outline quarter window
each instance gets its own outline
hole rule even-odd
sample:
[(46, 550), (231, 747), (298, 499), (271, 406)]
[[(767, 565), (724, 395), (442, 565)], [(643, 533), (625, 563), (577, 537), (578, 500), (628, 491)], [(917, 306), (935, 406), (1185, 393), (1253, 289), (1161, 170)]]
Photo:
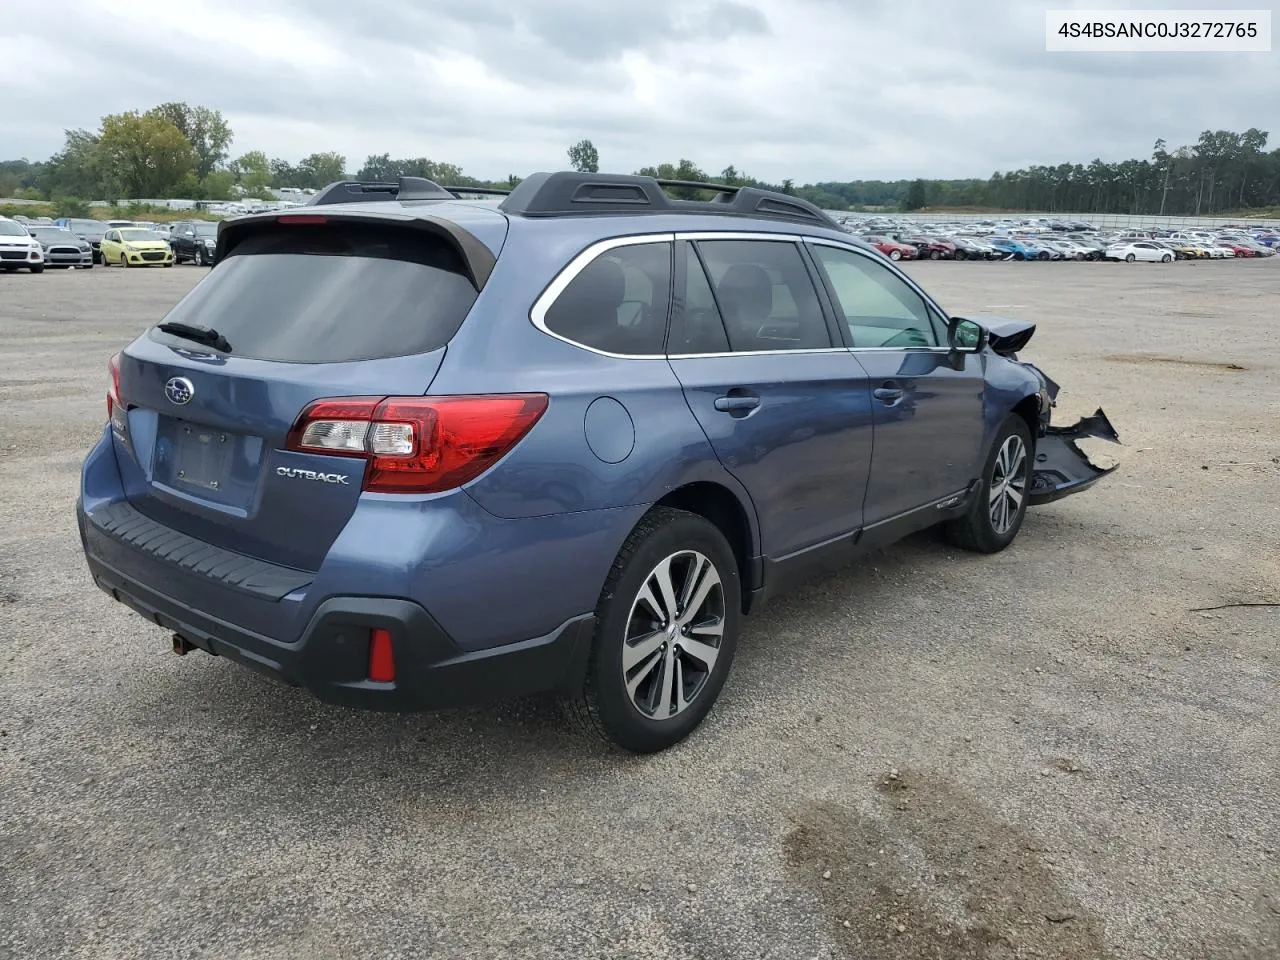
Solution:
[(854, 348), (883, 347), (936, 347), (939, 341), (930, 321), (930, 312), (922, 297), (886, 265), (851, 251), (814, 243), (811, 248), (835, 295), (839, 310), (844, 314)]
[(670, 302), (671, 268), (671, 242), (655, 242), (626, 245), (603, 252), (576, 275), (547, 311), (544, 320), (548, 330), (571, 341), (605, 352), (624, 355), (662, 355)]
[(813, 283), (799, 251), (793, 242), (762, 240), (713, 240), (699, 242), (698, 247), (714, 288), (731, 349), (735, 352), (749, 352), (829, 348), (831, 339)]

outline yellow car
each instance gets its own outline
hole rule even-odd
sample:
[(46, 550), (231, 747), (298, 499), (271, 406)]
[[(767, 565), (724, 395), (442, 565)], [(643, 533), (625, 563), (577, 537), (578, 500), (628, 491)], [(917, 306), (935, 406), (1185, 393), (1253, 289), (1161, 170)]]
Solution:
[(118, 264), (123, 267), (160, 265), (166, 267), (173, 267), (174, 256), (168, 241), (160, 234), (149, 229), (136, 227), (115, 227), (105, 231), (100, 247), (103, 265)]

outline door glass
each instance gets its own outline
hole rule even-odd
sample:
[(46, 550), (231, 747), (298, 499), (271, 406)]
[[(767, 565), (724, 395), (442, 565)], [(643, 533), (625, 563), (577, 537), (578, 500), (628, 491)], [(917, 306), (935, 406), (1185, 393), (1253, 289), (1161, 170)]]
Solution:
[(751, 352), (830, 348), (831, 340), (815, 289), (799, 252), (793, 242), (757, 240), (699, 241), (698, 247), (714, 287), (731, 348), (735, 352)]
[(886, 265), (850, 251), (821, 244), (812, 244), (811, 249), (834, 291), (840, 311), (844, 314), (854, 348), (885, 347), (927, 347), (940, 345), (930, 320), (930, 313), (923, 299)]
[(709, 282), (694, 246), (685, 242), (686, 276), (682, 311), (674, 323), (667, 354), (678, 355), (727, 353), (730, 349), (723, 321)]

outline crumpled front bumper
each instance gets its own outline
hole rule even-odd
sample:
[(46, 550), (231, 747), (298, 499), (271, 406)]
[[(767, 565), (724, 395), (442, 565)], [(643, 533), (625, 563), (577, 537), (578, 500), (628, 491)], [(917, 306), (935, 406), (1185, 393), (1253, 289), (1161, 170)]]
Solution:
[(1120, 437), (1100, 407), (1093, 415), (1081, 419), (1071, 426), (1057, 427), (1050, 425), (1050, 415), (1060, 389), (1059, 385), (1035, 365), (1022, 361), (1023, 365), (1034, 371), (1042, 381), (1040, 435), (1036, 441), (1031, 490), (1028, 499), (1029, 506), (1048, 503), (1085, 490), (1115, 470), (1115, 466), (1106, 469), (1095, 466), (1078, 445), (1078, 441), (1089, 437), (1120, 444)]
[(1100, 407), (1092, 416), (1083, 418), (1069, 427), (1046, 427), (1042, 436), (1037, 439), (1031, 489), (1028, 500), (1030, 505), (1037, 505), (1051, 502), (1087, 489), (1117, 468), (1098, 468), (1079, 447), (1077, 441), (1090, 437), (1120, 443), (1119, 436)]

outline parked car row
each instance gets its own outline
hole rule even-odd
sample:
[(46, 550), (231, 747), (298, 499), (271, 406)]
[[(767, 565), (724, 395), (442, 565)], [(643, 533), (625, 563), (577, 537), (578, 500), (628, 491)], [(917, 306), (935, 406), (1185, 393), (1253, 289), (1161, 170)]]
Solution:
[(147, 266), (171, 266), (176, 263), (191, 262), (199, 266), (211, 266), (215, 261), (216, 223), (198, 220), (161, 224), (146, 221), (98, 220), (82, 218), (0, 218), (0, 269), (12, 272), (21, 268), (37, 274), (47, 268), (91, 268), (97, 263), (124, 267)]
[(1082, 222), (1038, 221), (983, 221), (967, 224), (916, 224), (884, 219), (844, 217), (840, 225), (894, 261), (919, 259), (1048, 261), (1063, 260), (1095, 260), (1170, 262), (1179, 259), (1218, 259), (1273, 256), (1280, 251), (1280, 230), (1269, 228), (1224, 227), (1213, 230), (1172, 231), (1168, 230), (1135, 231), (1101, 230)]

